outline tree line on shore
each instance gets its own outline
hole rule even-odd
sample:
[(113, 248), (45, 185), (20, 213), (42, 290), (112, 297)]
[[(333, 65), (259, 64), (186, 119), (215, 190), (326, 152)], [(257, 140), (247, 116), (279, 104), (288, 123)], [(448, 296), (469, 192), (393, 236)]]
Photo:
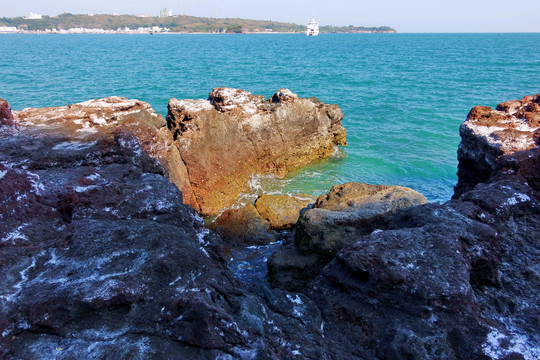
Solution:
[[(119, 15), (99, 14), (93, 15), (64, 13), (57, 16), (49, 16), (45, 15), (40, 19), (31, 19), (20, 17), (9, 18), (5, 17), (0, 18), (0, 26), (14, 27), (19, 30), (36, 31), (44, 31), (48, 29), (66, 30), (72, 28), (79, 28), (113, 30), (128, 28), (135, 29), (142, 27), (156, 27), (166, 28), (173, 32), (234, 33), (251, 32), (304, 32), (307, 26), (268, 20), (257, 20), (233, 18), (221, 18), (223, 19), (179, 15), (163, 17), (153, 17), (129, 15)], [(348, 32), (395, 32), (395, 30), (387, 26), (375, 27), (350, 26), (341, 27), (331, 26), (321, 26), (321, 32), (325, 33)]]

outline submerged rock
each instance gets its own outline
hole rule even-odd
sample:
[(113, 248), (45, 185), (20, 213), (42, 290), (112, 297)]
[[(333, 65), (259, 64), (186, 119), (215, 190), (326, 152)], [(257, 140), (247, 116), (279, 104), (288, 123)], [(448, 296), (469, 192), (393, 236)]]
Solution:
[(265, 101), (262, 96), (254, 96), (246, 91), (227, 88), (216, 88), (210, 94), (208, 100), (184, 100), (170, 99), (168, 107), (167, 125), (173, 134), (176, 144), (189, 171), (189, 178), (202, 214), (215, 215), (231, 206), (241, 192), (247, 190), (249, 180), (253, 174), (273, 174), (277, 176), (283, 176), (290, 171), (306, 165), (316, 160), (330, 156), (337, 145), (346, 145), (346, 131), (341, 125), (343, 114), (337, 105), (331, 105), (309, 99), (299, 98), (286, 89), (279, 90), (271, 99)]

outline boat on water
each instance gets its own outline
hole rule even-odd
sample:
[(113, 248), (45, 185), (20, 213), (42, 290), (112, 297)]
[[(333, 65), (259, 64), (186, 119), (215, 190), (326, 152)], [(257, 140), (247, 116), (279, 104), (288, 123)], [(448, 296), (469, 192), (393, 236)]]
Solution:
[(318, 23), (313, 16), (310, 22), (308, 23), (306, 33), (307, 36), (318, 36), (319, 32), (319, 25)]

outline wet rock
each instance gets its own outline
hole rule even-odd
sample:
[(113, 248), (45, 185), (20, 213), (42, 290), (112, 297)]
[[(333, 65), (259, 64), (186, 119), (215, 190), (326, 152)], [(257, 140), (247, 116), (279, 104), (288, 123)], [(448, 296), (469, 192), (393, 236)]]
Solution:
[(228, 244), (233, 245), (245, 245), (266, 244), (276, 239), (277, 233), (271, 230), (270, 222), (262, 217), (253, 205), (248, 204), (243, 207), (238, 209), (229, 209), (223, 212), (215, 221), (210, 224), (209, 228), (213, 230), (220, 235), (223, 240)]
[(325, 264), (317, 254), (302, 254), (294, 244), (294, 238), (286, 239), (280, 248), (268, 260), (268, 275), (270, 283), (272, 287), (291, 291), (297, 291), (306, 287), (310, 281), (318, 275), (320, 270)]
[(278, 230), (290, 229), (296, 225), (301, 210), (311, 205), (315, 202), (315, 199), (308, 195), (302, 194), (297, 194), (295, 195), (262, 195), (256, 200), (255, 205), (257, 210), (261, 216), (269, 221), (273, 229)]
[(9, 103), (7, 101), (0, 98), (0, 126), (3, 125), (11, 126), (14, 125), (13, 118), (13, 117)]
[(410, 207), (426, 203), (426, 198), (418, 192), (408, 188), (397, 186), (373, 185), (361, 183), (347, 183), (340, 185), (334, 186), (329, 193), (318, 198), (313, 208), (302, 213), (297, 225), (295, 243), (301, 253), (308, 254), (315, 253), (327, 260), (331, 259), (340, 249), (351, 243), (359, 236), (367, 234), (376, 229), (383, 217)]
[(247, 190), (249, 180), (253, 174), (273, 174), (277, 176), (283, 176), (290, 171), (306, 165), (315, 160), (330, 156), (337, 145), (346, 145), (345, 130), (341, 125), (343, 115), (338, 106), (314, 102), (309, 99), (299, 98), (288, 90), (282, 89), (266, 102), (262, 96), (254, 96), (247, 91), (225, 88), (217, 88), (211, 92), (208, 100), (181, 100), (173, 99), (169, 101), (167, 121), (181, 155), (189, 170), (190, 181), (202, 214), (214, 215), (231, 206), (241, 192)]
[(495, 111), (488, 107), (477, 106), (471, 110), (466, 120), (460, 127), (460, 135), (462, 139), (458, 149), (458, 183), (455, 188), (454, 198), (471, 189), (478, 183), (486, 181), (499, 167), (501, 157), (507, 156), (532, 149), (538, 145), (538, 136), (540, 125), (540, 94), (533, 96), (528, 96), (521, 100), (516, 100), (500, 103)]

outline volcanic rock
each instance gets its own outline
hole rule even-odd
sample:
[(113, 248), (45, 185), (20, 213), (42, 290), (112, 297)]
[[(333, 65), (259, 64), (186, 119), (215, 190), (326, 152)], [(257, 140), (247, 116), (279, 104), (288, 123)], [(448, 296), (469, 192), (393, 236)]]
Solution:
[(347, 353), (362, 354), (366, 358), (426, 359), (441, 358), (462, 358), (465, 353), (472, 357), (482, 358), (480, 344), (484, 341), (487, 331), (478, 319), (478, 315), (473, 303), (473, 291), (470, 281), (470, 265), (465, 255), (463, 242), (491, 244), (495, 236), (495, 231), (456, 212), (437, 206), (423, 209), (425, 223), (421, 226), (406, 227), (396, 230), (376, 231), (371, 234), (360, 238), (352, 245), (343, 249), (314, 282), (309, 293), (323, 309), (323, 317), (332, 327), (332, 331), (344, 333), (343, 339), (336, 339), (341, 347), (345, 347)]
[(281, 89), (266, 102), (262, 96), (254, 96), (246, 91), (227, 88), (216, 88), (210, 94), (208, 100), (184, 100), (170, 99), (168, 107), (167, 125), (173, 134), (176, 144), (189, 171), (189, 179), (202, 214), (215, 215), (232, 205), (240, 193), (247, 190), (249, 180), (253, 174), (273, 174), (277, 176), (283, 176), (290, 171), (331, 155), (337, 145), (346, 145), (346, 130), (340, 125), (343, 114), (337, 105), (331, 105), (310, 99), (299, 98), (286, 89)]
[(93, 151), (99, 148), (110, 148), (112, 144), (117, 143), (122, 148), (130, 147), (136, 150), (136, 156), (130, 161), (136, 161), (143, 151), (158, 161), (157, 165), (165, 174), (182, 192), (184, 202), (197, 210), (197, 204), (194, 198), (188, 178), (187, 170), (177, 149), (173, 144), (172, 136), (165, 126), (166, 122), (160, 114), (156, 114), (149, 104), (144, 102), (117, 97), (109, 97), (61, 107), (45, 108), (29, 108), (14, 113), (16, 123), (32, 133), (51, 134), (56, 137), (60, 136), (62, 141), (56, 144), (56, 148), (46, 149), (50, 156), (42, 158), (50, 164), (63, 161), (59, 158), (67, 153), (59, 150), (70, 149), (80, 156), (83, 163), (92, 163)]
[(296, 226), (295, 246), (288, 245), (281, 248), (270, 258), (268, 264), (270, 281), (273, 286), (293, 291), (301, 289), (314, 278), (323, 267), (344, 247), (354, 242), (358, 237), (386, 227), (385, 218), (404, 209), (426, 203), (426, 197), (411, 189), (399, 186), (372, 185), (363, 183), (347, 183), (340, 185), (334, 186), (328, 194), (322, 195), (318, 198), (313, 207), (302, 212)]
[[(420, 204), (383, 215), (368, 226), (362, 222), (341, 227), (342, 235), (353, 239), (326, 264), (318, 253), (302, 254), (291, 237), (282, 242), (290, 257), (279, 257), (268, 265), (284, 275), (271, 285), (300, 289), (301, 293), (271, 288), (263, 282), (239, 282), (228, 268), (221, 239), (205, 227), (193, 209), (183, 204), (179, 189), (169, 181), (151, 143), (158, 137), (143, 137), (132, 131), (131, 119), (107, 129), (85, 124), (93, 119), (69, 121), (61, 113), (47, 125), (21, 120), (20, 129), (0, 134), (0, 359), (96, 358), (304, 359), (540, 359), (540, 204), (537, 185), (538, 146), (500, 156), (487, 179), (445, 204)], [(363, 206), (368, 214), (377, 214), (359, 194), (383, 203), (385, 187), (346, 185), (319, 199), (316, 210), (354, 215)], [(516, 109), (516, 103), (502, 103), (501, 108)], [(387, 202), (401, 206), (391, 195)], [(220, 106), (232, 106), (224, 100)]]
[[(521, 100), (514, 100), (505, 102), (498, 105), (495, 111), (489, 107), (479, 106), (472, 109), (468, 115), (467, 119), (460, 127), (461, 142), (458, 149), (458, 183), (455, 188), (455, 198), (474, 187), (478, 183), (485, 181), (498, 170), (501, 164), (502, 158), (535, 148), (540, 142), (540, 94), (533, 96), (528, 96)], [(529, 177), (534, 179), (535, 175)]]
[(276, 230), (282, 230), (289, 229), (295, 226), (298, 220), (299, 216), (301, 210), (313, 204), (315, 200), (311, 196), (303, 194), (297, 194), (295, 195), (262, 195), (256, 200), (255, 205), (257, 210), (261, 216), (269, 221), (272, 228)]
[(13, 120), (13, 116), (8, 102), (0, 98), (0, 126), (3, 125), (11, 126), (14, 124)]
[(423, 204), (427, 202), (426, 197), (411, 189), (399, 186), (372, 185), (363, 183), (347, 183), (340, 185), (334, 186), (328, 194), (320, 196), (313, 207), (302, 214), (298, 222), (295, 243), (301, 252), (305, 254), (315, 253), (326, 259), (331, 259), (340, 249), (354, 241), (360, 235), (368, 234), (377, 228), (377, 224), (383, 217), (412, 206)]
[(289, 291), (298, 291), (305, 288), (311, 280), (315, 278), (326, 264), (318, 254), (302, 254), (294, 244), (294, 238), (290, 238), (285, 240), (281, 247), (269, 258), (267, 263), (268, 271), (268, 278), (272, 287), (282, 289)]
[(16, 113), (16, 117), (23, 125), (18, 133), (0, 137), (0, 269), (3, 279), (0, 290), (0, 358), (44, 359), (57, 358), (154, 358), (163, 356), (212, 358), (227, 354), (258, 352), (257, 331), (230, 310), (235, 307), (246, 309), (246, 317), (259, 304), (242, 294), (221, 257), (220, 239), (206, 229), (194, 210), (183, 204), (180, 191), (163, 176), (163, 169), (129, 131), (106, 131), (78, 124), (80, 117), (71, 122), (65, 120), (66, 112), (50, 112), (59, 116), (47, 126), (39, 126), (38, 118), (29, 118), (29, 112)]

